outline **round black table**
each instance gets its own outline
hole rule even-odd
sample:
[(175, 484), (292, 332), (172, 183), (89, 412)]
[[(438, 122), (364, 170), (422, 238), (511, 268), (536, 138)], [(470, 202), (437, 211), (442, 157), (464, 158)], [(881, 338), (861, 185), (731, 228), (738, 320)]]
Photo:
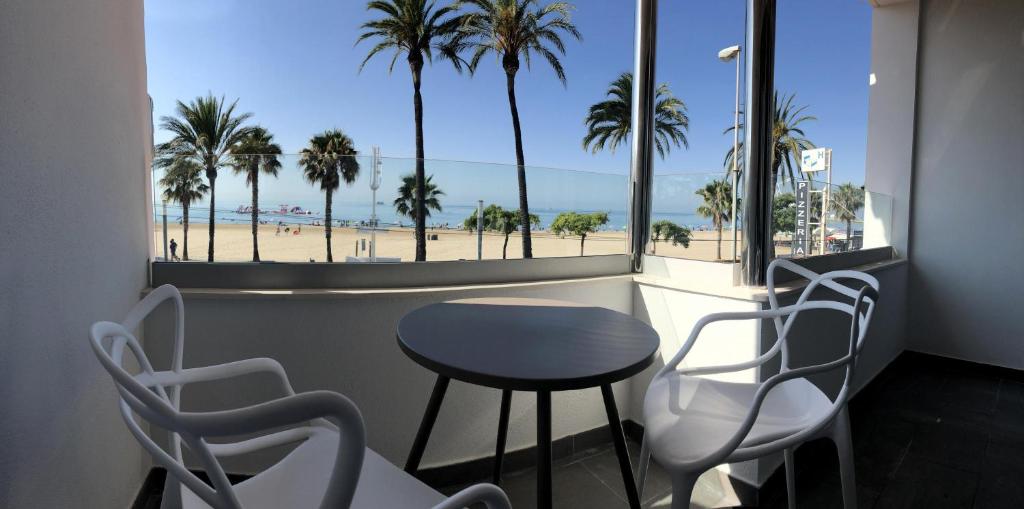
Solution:
[(637, 509), (640, 505), (611, 384), (637, 374), (653, 363), (659, 344), (658, 335), (650, 326), (628, 315), (607, 309), (554, 300), (511, 298), (482, 298), (452, 301), (429, 305), (410, 312), (399, 321), (397, 331), (398, 345), (410, 358), (438, 375), (405, 467), (406, 471), (414, 474), (417, 470), (450, 380), (454, 379), (502, 390), (493, 480), (499, 484), (506, 439), (512, 391), (537, 392), (538, 508), (550, 508), (552, 496), (551, 473), (551, 392), (600, 387), (629, 503)]

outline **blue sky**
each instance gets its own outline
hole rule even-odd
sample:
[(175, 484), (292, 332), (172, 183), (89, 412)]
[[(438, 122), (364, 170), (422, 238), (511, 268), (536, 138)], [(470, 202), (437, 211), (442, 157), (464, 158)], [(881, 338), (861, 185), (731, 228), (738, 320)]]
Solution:
[[(157, 118), (172, 112), (175, 99), (189, 100), (208, 91), (239, 100), (239, 109), (255, 113), (254, 121), (270, 128), (286, 152), (297, 152), (313, 133), (338, 126), (351, 136), (362, 153), (379, 144), (386, 156), (407, 157), (414, 155), (411, 80), (401, 59), (391, 75), (387, 73), (388, 56), (371, 61), (360, 74), (358, 67), (370, 45), (354, 46), (362, 22), (370, 18), (363, 1), (305, 0), (145, 0), (148, 85)], [(836, 180), (863, 182), (870, 44), (870, 6), (856, 0), (789, 0), (780, 3), (778, 16), (776, 87), (793, 93), (819, 120), (808, 125), (807, 134), (817, 145), (833, 147)], [(586, 108), (602, 99), (607, 86), (620, 72), (632, 69), (634, 2), (629, 0), (577, 0), (573, 19), (583, 34), (582, 42), (569, 42), (564, 62), (569, 83), (563, 88), (548, 66), (538, 61), (520, 73), (517, 86), (527, 165), (622, 174), (628, 173), (629, 147), (593, 155), (581, 149)], [(657, 161), (657, 173), (719, 172), (733, 137), (722, 133), (732, 122), (735, 68), (716, 59), (718, 49), (743, 42), (744, 0), (720, 0), (696, 2), (661, 1), (657, 76), (689, 105), (689, 150), (674, 149), (668, 158)], [(457, 74), (447, 62), (438, 62), (424, 71), (425, 143), (426, 158), (514, 163), (514, 148), (503, 73), (492, 58), (472, 77)], [(168, 136), (157, 131), (158, 143)]]

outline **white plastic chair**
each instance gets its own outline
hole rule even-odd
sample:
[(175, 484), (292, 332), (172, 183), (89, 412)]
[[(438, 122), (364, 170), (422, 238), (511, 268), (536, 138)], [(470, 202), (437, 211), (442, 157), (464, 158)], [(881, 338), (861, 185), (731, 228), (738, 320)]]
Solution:
[[(154, 290), (131, 310), (123, 323), (97, 322), (90, 329), (90, 344), (121, 395), (120, 410), (130, 432), (168, 473), (162, 508), (344, 508), (348, 507), (387, 508), (413, 507), (443, 509), (462, 508), (473, 503), (484, 503), (488, 509), (510, 509), (507, 497), (496, 485), (482, 484), (472, 486), (447, 499), (365, 447), (365, 431), (359, 409), (345, 396), (324, 390), (295, 394), (280, 363), (268, 358), (249, 359), (213, 366), (182, 369), (184, 312), (181, 294), (168, 284)], [(209, 412), (184, 412), (180, 410), (181, 387), (191, 383), (226, 379), (256, 372), (272, 373), (279, 379), (283, 394), (281, 398), (242, 408)], [(155, 371), (132, 332), (160, 303), (171, 300), (175, 307), (175, 330), (172, 366), (169, 371)], [(287, 444), (299, 444), (279, 462), (247, 480), (231, 485), (218, 459)], [(152, 424), (170, 432), (169, 452), (161, 448), (143, 430), (133, 413)], [(188, 470), (182, 460), (182, 443), (196, 457), (210, 479), (211, 487)], [(135, 376), (124, 368), (126, 346), (140, 368)], [(255, 438), (225, 443), (211, 443), (207, 439), (256, 434)]]
[[(801, 443), (823, 436), (833, 439), (838, 449), (844, 505), (847, 509), (856, 508), (855, 474), (849, 421), (846, 404), (856, 362), (878, 298), (878, 281), (868, 274), (854, 271), (835, 271), (819, 275), (788, 260), (776, 259), (768, 268), (768, 290), (770, 310), (711, 314), (699, 320), (679, 352), (654, 376), (645, 396), (644, 413), (645, 432), (642, 444), (638, 484), (642, 491), (651, 454), (670, 476), (673, 488), (673, 509), (688, 508), (695, 483), (703, 472), (720, 464), (746, 461), (784, 450), (789, 508), (795, 508), (794, 460), (793, 452)], [(778, 339), (767, 352), (754, 360), (731, 365), (676, 369), (695, 343), (703, 328), (711, 323), (726, 320), (759, 320), (772, 318)], [(787, 336), (800, 313), (809, 310), (831, 310), (849, 315), (851, 319), (848, 348), (842, 357), (822, 364), (796, 368), (790, 366)], [(698, 376), (741, 371), (761, 366), (781, 352), (781, 371), (761, 383), (737, 383), (712, 380)], [(775, 290), (775, 273), (780, 267), (810, 280), (795, 305), (780, 307)], [(810, 375), (845, 368), (845, 380), (834, 401), (805, 377)], [(852, 304), (831, 300), (811, 299), (811, 294), (820, 287), (828, 288), (851, 300)], [(866, 284), (856, 291), (837, 282), (844, 279), (858, 280)], [(822, 338), (836, 338), (823, 330)]]

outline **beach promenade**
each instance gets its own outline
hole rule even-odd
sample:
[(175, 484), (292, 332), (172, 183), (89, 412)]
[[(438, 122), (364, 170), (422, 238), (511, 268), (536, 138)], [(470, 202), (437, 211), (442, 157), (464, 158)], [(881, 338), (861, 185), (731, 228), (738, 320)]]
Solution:
[[(326, 261), (324, 230), (322, 226), (302, 225), (298, 235), (293, 225), (290, 231), (277, 234), (277, 225), (259, 225), (259, 244), (260, 256), (263, 261), (292, 262)], [(436, 234), (438, 240), (429, 240), (427, 246), (428, 261), (445, 261), (477, 258), (477, 233), (461, 230), (435, 230), (427, 229), (428, 239)], [(231, 262), (250, 261), (252, 257), (251, 225), (218, 225), (216, 231), (215, 261)], [(656, 248), (657, 255), (713, 261), (716, 256), (716, 233), (712, 231), (695, 231), (689, 248), (659, 241)], [(405, 261), (414, 260), (415, 245), (412, 228), (392, 228), (377, 233), (377, 257), (398, 257)], [(581, 240), (577, 237), (559, 237), (543, 231), (533, 231), (534, 258), (579, 256)], [(364, 239), (369, 243), (370, 231), (351, 228), (332, 228), (332, 241), (334, 262), (344, 262), (346, 256), (356, 255), (356, 243)], [(625, 232), (599, 232), (586, 237), (584, 255), (622, 254), (626, 252)], [(189, 255), (193, 261), (206, 261), (208, 238), (208, 230), (205, 224), (196, 224), (189, 227)], [(487, 259), (501, 259), (504, 237), (500, 234), (484, 232), (483, 257)], [(508, 258), (522, 258), (521, 240), (518, 234), (513, 234), (508, 241)], [(168, 224), (168, 239), (174, 238), (178, 245), (178, 256), (182, 255), (183, 233), (181, 224)], [(723, 231), (722, 257), (731, 255), (731, 232)], [(158, 256), (162, 256), (162, 232), (159, 222), (153, 234)], [(364, 257), (368, 252), (359, 252)]]

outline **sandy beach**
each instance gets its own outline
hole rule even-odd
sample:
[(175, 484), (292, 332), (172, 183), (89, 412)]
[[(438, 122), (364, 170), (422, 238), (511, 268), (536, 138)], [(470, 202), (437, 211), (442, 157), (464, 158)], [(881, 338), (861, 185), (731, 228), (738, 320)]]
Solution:
[[(260, 256), (262, 261), (293, 262), (326, 261), (326, 244), (323, 227), (303, 225), (299, 234), (293, 226), (291, 231), (278, 234), (276, 225), (260, 225), (258, 232)], [(477, 234), (459, 230), (427, 230), (428, 238), (435, 234), (438, 240), (428, 240), (427, 249), (428, 261), (444, 261), (477, 258)], [(251, 225), (217, 224), (215, 261), (252, 261)], [(658, 242), (655, 253), (659, 255), (704, 260), (716, 260), (716, 231), (695, 231), (689, 248)], [(404, 261), (413, 261), (415, 245), (412, 228), (392, 228), (377, 232), (377, 257), (397, 257)], [(546, 232), (532, 232), (534, 258), (580, 256), (580, 241), (578, 237), (559, 237)], [(346, 256), (355, 256), (357, 242), (361, 247), (363, 238), (369, 243), (370, 235), (369, 231), (350, 228), (332, 228), (332, 249), (335, 262), (344, 262)], [(584, 255), (622, 254), (626, 252), (625, 232), (600, 232), (587, 236), (584, 247)], [(190, 225), (188, 253), (191, 260), (206, 261), (208, 230), (205, 224)], [(501, 259), (504, 236), (497, 234), (484, 232), (483, 255), (485, 259)], [(168, 224), (168, 238), (177, 240), (179, 257), (183, 256), (183, 233), (182, 224)], [(508, 242), (508, 258), (522, 258), (520, 235), (513, 233)], [(731, 232), (723, 231), (722, 256), (727, 258), (731, 253)], [(162, 230), (158, 223), (154, 236), (158, 256), (162, 256)], [(368, 251), (360, 251), (359, 256), (368, 256)]]

